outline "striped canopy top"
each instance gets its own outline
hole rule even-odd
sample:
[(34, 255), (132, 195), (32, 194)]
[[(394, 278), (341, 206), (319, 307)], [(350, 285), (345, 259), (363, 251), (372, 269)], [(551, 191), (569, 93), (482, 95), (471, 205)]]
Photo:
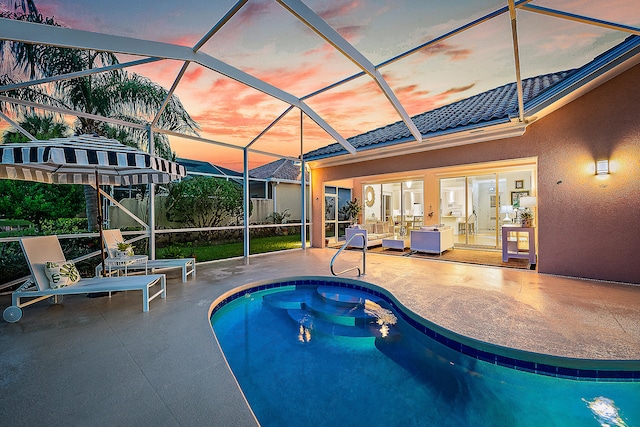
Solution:
[(43, 141), (35, 141), (27, 143), (4, 144), (0, 145), (0, 178), (62, 184), (95, 184), (96, 180), (95, 173), (98, 173), (99, 185), (110, 185), (123, 186), (154, 183), (166, 183), (186, 176), (186, 169), (178, 163), (157, 157), (133, 147), (126, 146), (115, 140), (89, 135), (84, 135), (67, 138), (59, 138)]

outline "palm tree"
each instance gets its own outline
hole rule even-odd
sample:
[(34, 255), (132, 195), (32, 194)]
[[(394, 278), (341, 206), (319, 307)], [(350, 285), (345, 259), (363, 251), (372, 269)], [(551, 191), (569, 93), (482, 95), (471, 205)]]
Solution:
[[(47, 140), (53, 138), (66, 137), (70, 133), (68, 125), (63, 122), (57, 122), (52, 115), (39, 116), (35, 114), (30, 114), (23, 119), (19, 124), (22, 128), (39, 140)], [(2, 138), (4, 143), (9, 143), (28, 142), (28, 138), (20, 132), (7, 130), (4, 133)]]
[[(106, 117), (115, 118), (137, 124), (149, 124), (162, 106), (168, 94), (167, 90), (149, 79), (139, 75), (121, 70), (114, 70), (83, 77), (59, 81), (42, 88), (28, 87), (6, 92), (6, 95)], [(102, 52), (26, 44), (12, 41), (0, 41), (0, 60), (11, 53), (13, 74), (19, 74), (30, 79), (57, 75), (117, 64), (118, 60), (114, 54)], [(116, 138), (126, 144), (148, 151), (148, 137), (146, 131), (107, 123), (88, 118), (79, 117), (74, 124), (76, 134), (94, 134)], [(196, 135), (199, 127), (186, 111), (177, 97), (172, 96), (161, 114), (158, 127), (174, 131)], [(90, 230), (97, 229), (97, 207), (95, 189), (85, 185), (85, 194), (87, 205), (87, 215)], [(154, 154), (173, 160), (175, 156), (172, 152), (166, 135), (154, 133)], [(15, 14), (16, 18), (51, 25), (59, 25), (53, 20), (31, 12), (24, 14)], [(19, 105), (7, 104), (12, 113), (24, 114), (30, 110)], [(7, 84), (17, 80), (6, 74), (0, 77), (0, 84)]]

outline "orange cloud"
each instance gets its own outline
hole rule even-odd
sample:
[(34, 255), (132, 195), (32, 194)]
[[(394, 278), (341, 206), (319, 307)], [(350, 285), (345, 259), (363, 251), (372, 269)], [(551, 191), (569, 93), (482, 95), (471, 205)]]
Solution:
[(194, 67), (187, 69), (183, 77), (183, 81), (187, 83), (194, 83), (200, 79), (203, 75), (205, 71), (203, 67)]
[(266, 1), (260, 1), (254, 0), (246, 3), (234, 17), (233, 20), (233, 27), (239, 29), (241, 33), (245, 28), (250, 28), (260, 15), (271, 13), (275, 7), (274, 2)]
[(351, 43), (359, 39), (362, 34), (364, 30), (364, 26), (353, 25), (348, 26), (342, 26), (337, 28), (336, 31), (345, 39)]
[(471, 49), (461, 49), (456, 46), (446, 42), (441, 42), (432, 45), (421, 50), (420, 53), (423, 57), (432, 57), (438, 55), (444, 55), (455, 61), (463, 60), (469, 57), (473, 53)]
[(476, 86), (475, 82), (465, 86), (452, 88), (446, 91), (441, 94), (442, 95), (448, 96), (464, 92), (471, 89)]
[(184, 34), (179, 36), (170, 35), (166, 38), (162, 38), (160, 41), (167, 43), (183, 46), (187, 46), (192, 47), (200, 40), (201, 36), (196, 35), (192, 34)]
[(336, 2), (332, 5), (316, 13), (325, 20), (330, 20), (334, 18), (338, 18), (347, 15), (354, 10), (362, 6), (362, 2), (358, 1), (353, 1), (349, 2)]

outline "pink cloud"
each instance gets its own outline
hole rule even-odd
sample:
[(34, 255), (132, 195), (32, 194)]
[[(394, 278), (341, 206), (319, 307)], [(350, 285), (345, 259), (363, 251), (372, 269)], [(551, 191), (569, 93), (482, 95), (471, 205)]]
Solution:
[(444, 55), (448, 57), (453, 61), (457, 61), (466, 59), (473, 53), (471, 49), (461, 49), (456, 46), (446, 42), (441, 42), (432, 45), (421, 50), (420, 53), (423, 57), (432, 57), (438, 55)]
[(194, 83), (200, 79), (203, 75), (205, 70), (203, 67), (194, 67), (188, 68), (183, 77), (183, 81), (187, 82), (188, 83)]
[(336, 2), (332, 5), (316, 13), (325, 20), (328, 21), (335, 18), (339, 18), (347, 15), (354, 10), (363, 5), (361, 1), (352, 1), (348, 2)]
[(159, 41), (172, 44), (183, 46), (187, 46), (191, 47), (195, 45), (200, 39), (202, 35), (188, 34), (185, 34), (177, 36), (173, 35), (169, 35), (168, 37), (160, 39)]
[(359, 39), (362, 35), (364, 31), (365, 27), (356, 25), (352, 25), (348, 26), (342, 26), (337, 28), (336, 31), (345, 39), (351, 43), (353, 43)]
[(259, 16), (270, 13), (273, 10), (275, 2), (265, 1), (250, 1), (243, 6), (233, 19), (233, 27), (237, 28), (240, 30), (248, 28), (257, 20)]
[(559, 51), (567, 51), (583, 47), (587, 47), (591, 45), (595, 39), (596, 39), (601, 35), (591, 32), (583, 32), (579, 33), (565, 34), (554, 35), (547, 43), (538, 43), (537, 45), (540, 50), (551, 53), (556, 53)]

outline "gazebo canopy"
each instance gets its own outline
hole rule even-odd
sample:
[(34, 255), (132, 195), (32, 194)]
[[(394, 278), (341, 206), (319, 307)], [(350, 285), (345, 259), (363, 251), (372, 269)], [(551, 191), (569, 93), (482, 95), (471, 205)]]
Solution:
[[(200, 137), (184, 135), (157, 127), (157, 115), (142, 118), (153, 131), (167, 134), (179, 157), (198, 159), (241, 170), (243, 151), (250, 154), (250, 168), (273, 161), (274, 157), (292, 158), (336, 143), (345, 154), (357, 153), (349, 138), (399, 122), (406, 131), (405, 137), (428, 149), (431, 143), (413, 117), (513, 83), (515, 108), (510, 122), (515, 129), (539, 118), (525, 116), (523, 80), (579, 68), (631, 36), (640, 34), (640, 0), (560, 2), (545, 0), (492, 0), (439, 2), (363, 0), (356, 2), (309, 0), (269, 0), (227, 1), (185, 0), (177, 3), (146, 0), (133, 3), (122, 0), (78, 4), (62, 0), (54, 4), (36, 3), (44, 16), (54, 16), (60, 27), (0, 19), (0, 39), (115, 53), (124, 68), (147, 77), (174, 92), (201, 127)], [(17, 85), (0, 86), (0, 111), (6, 111), (6, 103), (19, 103), (59, 113), (70, 119), (90, 114), (57, 107), (34, 105), (6, 95)], [(21, 84), (46, 85), (56, 80), (103, 72), (106, 68), (94, 68), (83, 72), (35, 80)], [(15, 80), (28, 81), (5, 58), (3, 67)], [(104, 117), (104, 122), (122, 123), (113, 117)], [(460, 144), (477, 142), (474, 138), (461, 139)], [(4, 116), (4, 126), (13, 118)]]

